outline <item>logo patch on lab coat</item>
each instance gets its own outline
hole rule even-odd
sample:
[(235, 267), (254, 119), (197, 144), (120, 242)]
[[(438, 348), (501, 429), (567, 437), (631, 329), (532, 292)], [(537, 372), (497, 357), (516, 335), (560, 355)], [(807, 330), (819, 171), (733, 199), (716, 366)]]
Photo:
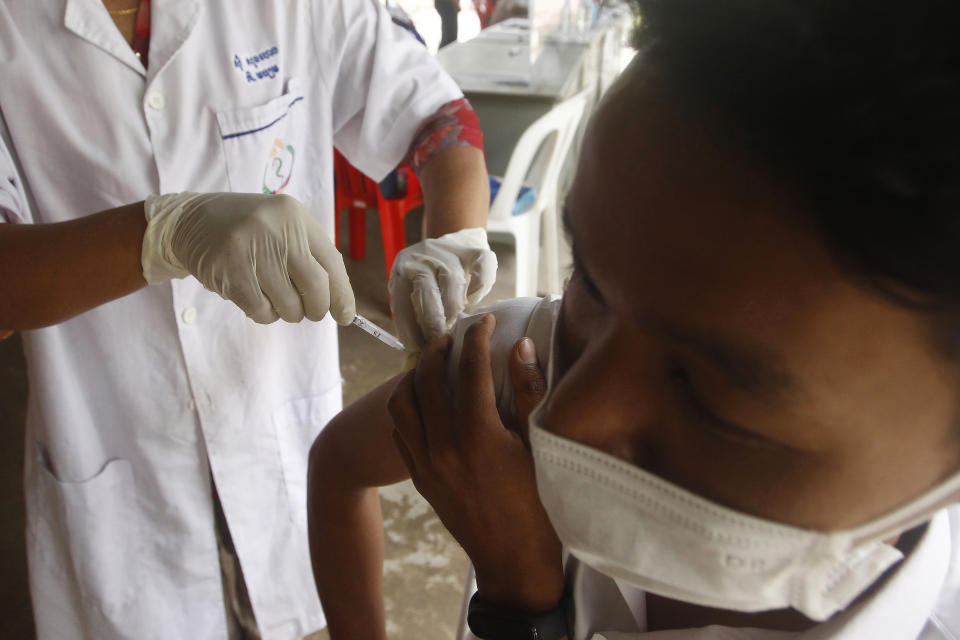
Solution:
[(262, 189), (264, 194), (282, 194), (291, 179), (295, 158), (295, 151), (293, 145), (285, 144), (282, 139), (276, 138), (264, 170)]

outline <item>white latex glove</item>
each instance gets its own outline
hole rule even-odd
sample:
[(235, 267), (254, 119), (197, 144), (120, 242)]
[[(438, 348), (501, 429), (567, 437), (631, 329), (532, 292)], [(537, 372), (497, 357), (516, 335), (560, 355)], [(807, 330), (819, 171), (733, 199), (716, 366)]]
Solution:
[(452, 326), (467, 304), (474, 304), (487, 295), (494, 284), (497, 267), (496, 255), (490, 250), (485, 229), (470, 228), (419, 242), (399, 252), (394, 262), (388, 286), (391, 297), (391, 306), (400, 339), (409, 351), (419, 351), (421, 346), (445, 334)]
[(355, 315), (355, 302), (342, 257), (319, 224), (297, 200), (289, 196), (233, 193), (183, 193), (148, 197), (144, 205), (148, 225), (144, 235), (141, 259), (145, 279), (149, 284), (194, 275), (206, 288), (235, 303), (257, 323), (271, 323), (280, 318), (288, 322), (298, 322), (305, 317), (318, 322), (328, 311), (340, 325), (350, 324)]

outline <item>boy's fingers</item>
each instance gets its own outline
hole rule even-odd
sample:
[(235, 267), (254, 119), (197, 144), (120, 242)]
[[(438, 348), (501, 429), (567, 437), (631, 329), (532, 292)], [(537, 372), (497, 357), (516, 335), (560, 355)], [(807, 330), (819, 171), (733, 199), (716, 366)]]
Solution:
[(414, 376), (414, 382), (418, 403), (423, 420), (423, 427), (426, 438), (432, 447), (440, 446), (452, 436), (450, 425), (455, 422), (452, 418), (452, 410), (447, 385), (447, 361), (452, 342), (450, 336), (445, 336), (425, 346)]
[(414, 459), (421, 457), (426, 451), (427, 444), (422, 426), (422, 420), (416, 397), (414, 386), (414, 379), (415, 369), (411, 371), (401, 377), (387, 402), (387, 407), (395, 426)]
[(490, 341), (496, 325), (496, 318), (489, 313), (465, 332), (459, 366), (459, 378), (457, 404), (460, 410), (474, 416), (491, 410), (496, 411), (496, 404), (490, 353)]
[(515, 408), (520, 434), (525, 444), (529, 447), (529, 426), (528, 422), (530, 414), (546, 393), (546, 380), (539, 366), (537, 359), (535, 346), (531, 338), (525, 337), (517, 342), (512, 351), (509, 363), (510, 375), (514, 393)]

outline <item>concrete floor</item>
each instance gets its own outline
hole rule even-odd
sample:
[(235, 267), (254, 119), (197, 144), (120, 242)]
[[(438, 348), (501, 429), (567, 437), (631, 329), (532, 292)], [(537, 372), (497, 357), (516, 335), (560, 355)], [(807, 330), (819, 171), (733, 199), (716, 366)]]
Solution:
[[(465, 555), (409, 481), (380, 490), (385, 524), (385, 603), (389, 636), (401, 640), (451, 640), (457, 625), (467, 562)], [(20, 340), (16, 335), (0, 343), (0, 493), (5, 523), (0, 532), (0, 639), (24, 639), (34, 636), (26, 576), (22, 482), (23, 426), (27, 384)], [(341, 329), (341, 368), (344, 381), (344, 399), (347, 404), (398, 373), (404, 356), (387, 348), (355, 328)], [(392, 327), (387, 300), (385, 270), (377, 215), (369, 212), (367, 220), (367, 253), (364, 261), (346, 261), (357, 296), (359, 312), (385, 328)], [(497, 286), (485, 302), (512, 296), (514, 269), (512, 248), (494, 244), (500, 263)], [(420, 218), (416, 211), (407, 217), (408, 244), (419, 238)], [(327, 640), (327, 634), (323, 631), (310, 636), (310, 640)], [(345, 223), (341, 247), (348, 246)]]

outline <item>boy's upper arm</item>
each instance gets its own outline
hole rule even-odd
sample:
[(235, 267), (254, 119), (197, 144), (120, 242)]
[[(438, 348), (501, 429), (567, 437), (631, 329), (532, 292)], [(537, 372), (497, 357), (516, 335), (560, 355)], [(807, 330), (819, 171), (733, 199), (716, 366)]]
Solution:
[(322, 476), (325, 485), (355, 488), (382, 486), (401, 481), (409, 477), (403, 461), (392, 440), (393, 423), (387, 409), (387, 402), (400, 377), (396, 376), (348, 406), (328, 423), (317, 438), (311, 450), (310, 461), (310, 477)]

